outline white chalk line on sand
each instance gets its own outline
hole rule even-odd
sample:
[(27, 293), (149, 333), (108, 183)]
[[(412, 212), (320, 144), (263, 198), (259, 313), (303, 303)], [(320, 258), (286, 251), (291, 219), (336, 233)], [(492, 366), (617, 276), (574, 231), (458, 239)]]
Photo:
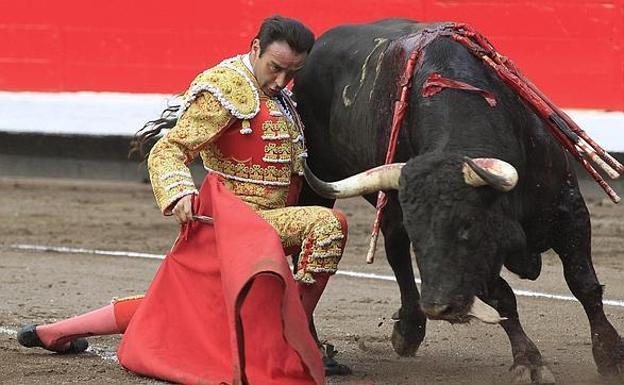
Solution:
[[(136, 252), (116, 251), (63, 247), (65, 246), (53, 246), (26, 244), (15, 244), (10, 246), (13, 249), (46, 252), (74, 253), (100, 255), (107, 256), (116, 256), (140, 258), (155, 259), (164, 259), (166, 255)], [(576, 298), (572, 296), (554, 294), (515, 289), (513, 289), (514, 294), (518, 296), (566, 301), (579, 302)], [(396, 278), (393, 276), (351, 271), (339, 270), (336, 274), (357, 278), (396, 282)], [(603, 300), (604, 305), (620, 307), (624, 307), (624, 301), (620, 300)], [(416, 278), (416, 282), (421, 283), (420, 279)]]
[(10, 336), (14, 337), (17, 335), (17, 331), (14, 329), (8, 328), (1, 326), (0, 327), (0, 333), (6, 334)]
[[(91, 345), (90, 344), (86, 351), (86, 352), (94, 354), (100, 358), (104, 361), (109, 362), (116, 364), (119, 364), (116, 351), (112, 351), (102, 347)], [(16, 329), (0, 326), (0, 334), (4, 334), (12, 337), (16, 337), (18, 332)], [(169, 384), (168, 382), (164, 382), (154, 379), (146, 379), (147, 383), (152, 384), (158, 385), (163, 384)]]

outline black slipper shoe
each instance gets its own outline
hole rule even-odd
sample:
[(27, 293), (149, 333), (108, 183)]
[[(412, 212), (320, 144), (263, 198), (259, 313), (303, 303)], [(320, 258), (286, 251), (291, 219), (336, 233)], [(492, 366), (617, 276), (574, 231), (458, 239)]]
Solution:
[(63, 350), (55, 350), (55, 349), (46, 347), (39, 338), (36, 332), (37, 325), (33, 324), (22, 327), (17, 334), (17, 340), (19, 344), (25, 347), (40, 347), (45, 349), (51, 351), (63, 354), (77, 354), (85, 351), (88, 347), (88, 341), (84, 338), (78, 338), (72, 341), (67, 349)]
[(320, 346), (322, 357), (323, 364), (326, 376), (344, 375), (348, 375), (352, 374), (351, 368), (346, 365), (338, 363), (334, 358), (337, 352), (332, 344), (325, 343)]

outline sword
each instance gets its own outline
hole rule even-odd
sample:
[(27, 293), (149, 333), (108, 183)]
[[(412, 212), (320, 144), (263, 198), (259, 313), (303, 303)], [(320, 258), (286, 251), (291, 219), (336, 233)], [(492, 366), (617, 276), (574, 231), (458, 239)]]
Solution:
[(212, 224), (214, 223), (214, 219), (212, 217), (200, 215), (193, 215), (192, 218), (195, 221), (202, 222), (200, 223)]

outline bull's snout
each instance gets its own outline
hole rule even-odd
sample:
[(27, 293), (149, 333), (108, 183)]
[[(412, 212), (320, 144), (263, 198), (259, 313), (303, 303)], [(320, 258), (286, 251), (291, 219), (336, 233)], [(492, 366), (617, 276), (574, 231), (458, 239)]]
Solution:
[(448, 304), (439, 304), (433, 303), (429, 304), (423, 303), (421, 307), (426, 316), (431, 319), (444, 319), (450, 316), (454, 313), (451, 306)]
[(474, 297), (473, 302), (465, 305), (444, 304), (436, 303), (421, 302), (421, 308), (427, 318), (437, 320), (445, 320), (454, 323), (461, 323), (468, 322), (471, 318), (475, 318), (487, 323), (497, 323), (507, 319), (500, 316), (497, 310), (488, 305), (477, 297)]

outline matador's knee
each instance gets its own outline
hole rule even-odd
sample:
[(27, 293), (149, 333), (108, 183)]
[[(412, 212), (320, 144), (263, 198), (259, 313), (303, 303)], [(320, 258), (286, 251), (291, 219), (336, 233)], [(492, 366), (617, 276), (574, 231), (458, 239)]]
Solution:
[(320, 210), (311, 229), (304, 239), (301, 248), (301, 253), (297, 265), (295, 279), (304, 283), (310, 284), (315, 282), (314, 277), (315, 273), (325, 273), (334, 274), (337, 270), (339, 262), (342, 256), (347, 239), (348, 227), (346, 219), (342, 213), (336, 210), (328, 209)]

